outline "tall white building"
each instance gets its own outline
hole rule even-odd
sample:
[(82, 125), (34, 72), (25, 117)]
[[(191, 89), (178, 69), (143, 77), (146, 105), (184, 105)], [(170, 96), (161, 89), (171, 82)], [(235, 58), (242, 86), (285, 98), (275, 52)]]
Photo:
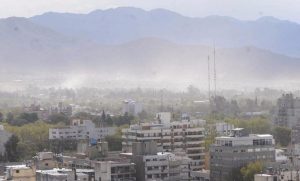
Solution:
[(199, 127), (187, 121), (176, 122), (164, 121), (164, 123), (147, 123), (131, 125), (130, 128), (122, 130), (122, 136), (123, 140), (122, 144), (122, 148), (124, 152), (132, 152), (132, 142), (140, 142), (147, 141), (151, 140), (156, 142), (158, 147), (158, 151), (163, 152), (182, 152), (186, 153), (189, 158), (191, 158), (191, 168), (194, 170), (198, 170), (203, 169), (205, 152), (204, 151), (204, 127)]
[(137, 115), (141, 112), (142, 112), (143, 108), (142, 104), (138, 102), (131, 100), (124, 100), (123, 103), (123, 114), (128, 113), (130, 115), (136, 116)]
[(73, 119), (71, 126), (67, 127), (59, 128), (50, 128), (49, 131), (49, 139), (53, 140), (58, 139), (72, 139), (79, 140), (88, 139), (101, 140), (105, 138), (106, 136), (115, 134), (117, 128), (113, 127), (95, 127), (95, 124), (90, 120), (83, 120), (75, 119), (74, 121)]
[(216, 123), (216, 131), (218, 135), (222, 136), (229, 135), (234, 128), (234, 125), (228, 123), (222, 122), (220, 123)]

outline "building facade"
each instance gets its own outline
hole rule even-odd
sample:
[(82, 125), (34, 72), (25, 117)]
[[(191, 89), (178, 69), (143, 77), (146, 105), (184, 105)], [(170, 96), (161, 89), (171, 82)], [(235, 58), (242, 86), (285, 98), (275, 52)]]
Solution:
[(158, 152), (184, 152), (191, 160), (191, 168), (194, 170), (199, 170), (203, 168), (205, 156), (204, 147), (204, 128), (195, 126), (188, 121), (172, 122), (164, 120), (163, 122), (159, 123), (146, 123), (138, 125), (131, 125), (130, 128), (122, 130), (122, 136), (123, 140), (122, 145), (123, 152), (132, 152), (132, 142), (142, 142), (151, 140), (157, 142)]
[(256, 161), (271, 162), (275, 162), (275, 142), (272, 135), (264, 134), (266, 135), (253, 134), (247, 135), (243, 133), (243, 129), (236, 128), (233, 131), (232, 135), (228, 136), (217, 137), (215, 140), (215, 144), (211, 145), (210, 150), (210, 181), (231, 181), (231, 175), (234, 169), (239, 169), (249, 163)]
[(96, 141), (99, 140), (103, 140), (106, 136), (115, 134), (117, 128), (113, 127), (96, 127), (94, 123), (90, 120), (83, 120), (75, 119), (77, 120), (72, 120), (72, 122), (71, 126), (67, 127), (59, 128), (50, 128), (49, 131), (49, 139), (52, 140), (57, 140), (55, 139), (62, 140), (72, 139), (77, 140), (82, 140), (86, 139), (88, 140), (92, 139)]
[(112, 161), (102, 161), (95, 163), (95, 181), (136, 181), (136, 172), (134, 163), (132, 163), (128, 160), (124, 159), (126, 160)]
[(161, 181), (181, 181), (190, 179), (190, 160), (188, 157), (181, 155), (175, 155), (174, 153), (164, 152), (157, 152), (157, 147), (156, 142), (152, 141), (148, 141), (144, 142), (137, 142), (133, 143), (133, 150), (131, 160), (135, 163), (136, 167), (136, 179), (139, 181), (148, 181), (152, 180)]
[(294, 94), (283, 94), (281, 98), (278, 99), (274, 117), (273, 120), (274, 124), (278, 126), (293, 128), (300, 120), (300, 98), (296, 97), (295, 99), (293, 95)]

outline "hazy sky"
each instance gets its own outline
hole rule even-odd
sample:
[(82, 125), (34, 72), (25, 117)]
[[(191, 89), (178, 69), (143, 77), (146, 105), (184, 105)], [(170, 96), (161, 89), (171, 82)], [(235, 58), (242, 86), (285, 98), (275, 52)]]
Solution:
[(12, 16), (26, 16), (26, 17), (35, 15), (50, 11), (63, 12), (86, 13), (98, 9), (105, 9), (123, 6), (130, 6), (139, 7), (147, 10), (157, 8), (163, 8), (175, 11), (181, 14), (189, 16), (197, 16), (201, 17), (209, 15), (220, 15), (231, 16), (240, 19), (256, 19), (261, 16), (274, 16), (281, 19), (288, 19), (288, 20), (300, 22), (300, 0), (0, 0), (0, 17), (2, 18)]

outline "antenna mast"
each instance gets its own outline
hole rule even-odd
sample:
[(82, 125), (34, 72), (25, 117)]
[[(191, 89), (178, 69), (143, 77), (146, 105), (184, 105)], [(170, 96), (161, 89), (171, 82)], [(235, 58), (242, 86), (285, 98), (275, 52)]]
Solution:
[(208, 55), (208, 98), (210, 101), (211, 95), (211, 90), (210, 81), (211, 83), (210, 76), (210, 58)]
[(215, 44), (214, 46), (214, 97), (216, 97), (217, 86), (216, 79), (216, 66), (215, 53), (216, 55), (215, 50)]

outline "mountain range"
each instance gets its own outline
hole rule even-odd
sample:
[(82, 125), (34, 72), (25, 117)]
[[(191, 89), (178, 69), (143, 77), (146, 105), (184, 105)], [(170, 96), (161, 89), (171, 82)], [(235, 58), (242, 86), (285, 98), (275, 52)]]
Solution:
[(53, 13), (48, 13), (30, 18), (30, 20), (36, 23), (52, 29), (56, 31), (69, 36), (78, 37), (94, 41), (101, 44), (120, 44), (142, 38), (153, 37), (168, 40), (177, 43), (190, 44), (215, 45), (219, 47), (231, 48), (233, 47), (252, 46), (291, 56), (300, 56), (300, 25), (293, 22), (278, 19), (271, 17), (263, 17), (254, 21), (243, 21), (229, 17), (217, 16), (211, 16), (200, 18), (194, 18), (188, 17), (163, 9), (157, 9), (149, 11), (145, 11), (141, 9), (126, 7), (113, 9), (103, 10), (97, 10), (87, 14)]
[(254, 21), (242, 21), (228, 17), (214, 16), (202, 18), (195, 18), (185, 17), (176, 13), (161, 9), (149, 11), (133, 8), (118, 8), (103, 11), (99, 10), (86, 14), (49, 13), (29, 18), (21, 18), (13, 17), (5, 19), (0, 19), (0, 54), (1, 72), (49, 73), (53, 74), (62, 73), (80, 73), (92, 75), (99, 75), (106, 78), (117, 78), (135, 80), (186, 82), (191, 83), (207, 82), (207, 67), (208, 55), (210, 59), (211, 67), (213, 62), (213, 43), (216, 48), (216, 57), (217, 78), (220, 84), (225, 86), (235, 82), (242, 84), (250, 83), (264, 85), (268, 82), (276, 83), (287, 80), (296, 81), (300, 74), (298, 70), (300, 63), (298, 56), (300, 47), (299, 40), (300, 27), (298, 24), (269, 17), (265, 17)]

